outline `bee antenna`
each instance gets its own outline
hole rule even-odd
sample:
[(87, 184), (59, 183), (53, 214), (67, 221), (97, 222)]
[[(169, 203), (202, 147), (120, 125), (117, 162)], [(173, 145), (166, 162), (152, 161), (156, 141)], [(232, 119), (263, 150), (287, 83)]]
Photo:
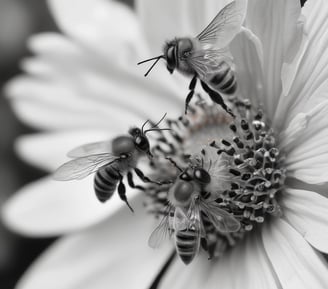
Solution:
[[(164, 130), (172, 130), (168, 128), (162, 129), (158, 129), (157, 126), (163, 121), (167, 114), (166, 112), (157, 123), (152, 125), (151, 129), (146, 130), (144, 133), (145, 134), (150, 131), (154, 131), (155, 130), (159, 131)], [(148, 121), (142, 126), (142, 132), (143, 130), (144, 125), (148, 122)]]
[(160, 55), (160, 56), (155, 57), (142, 61), (136, 64), (139, 65), (149, 61), (157, 59), (155, 60), (157, 61), (155, 61), (144, 75), (146, 78), (150, 72), (157, 63), (161, 58), (164, 58), (164, 55)]
[(165, 157), (166, 159), (170, 161), (173, 166), (177, 168), (180, 172), (183, 172), (183, 168), (182, 170), (173, 159), (169, 157)]
[(169, 128), (158, 129), (160, 128), (151, 128), (153, 129), (149, 129), (144, 132), (145, 135), (147, 132), (154, 131), (164, 131), (173, 130)]
[(144, 130), (143, 130), (145, 126), (149, 121), (150, 120), (146, 120), (142, 126), (141, 130), (142, 132), (142, 134), (144, 134)]
[(164, 119), (166, 117), (167, 113), (165, 113), (162, 117), (157, 123), (152, 126), (152, 128), (154, 128), (158, 126)]

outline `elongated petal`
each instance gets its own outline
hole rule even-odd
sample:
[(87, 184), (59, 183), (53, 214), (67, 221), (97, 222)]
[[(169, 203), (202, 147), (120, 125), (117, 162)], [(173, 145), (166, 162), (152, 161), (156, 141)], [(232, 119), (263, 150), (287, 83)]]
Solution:
[(281, 288), (279, 283), (268, 259), (265, 252), (262, 241), (259, 235), (255, 234), (244, 241), (247, 243), (237, 245), (232, 251), (228, 252), (217, 260), (210, 261), (205, 254), (201, 254), (195, 261), (186, 267), (180, 260), (176, 260), (174, 264), (169, 269), (167, 275), (164, 275), (160, 288), (170, 288), (174, 289), (193, 288), (217, 288), (218, 284), (223, 289), (233, 289), (244, 288), (261, 289), (265, 288), (270, 289), (276, 289)]
[(262, 56), (263, 57), (262, 45), (256, 35), (253, 34), (250, 30), (243, 28), (230, 44), (231, 52), (234, 58), (235, 72), (236, 74), (239, 91), (243, 97), (251, 99), (252, 103), (256, 104), (263, 101), (261, 99), (263, 96), (263, 73), (262, 69), (263, 65), (262, 60), (263, 62)]
[(84, 144), (99, 141), (106, 141), (124, 133), (121, 131), (114, 131), (110, 132), (103, 130), (94, 130), (88, 131), (79, 130), (75, 131), (69, 131), (46, 133), (22, 136), (16, 141), (16, 150), (23, 159), (29, 163), (42, 169), (49, 170), (51, 173), (68, 159), (66, 155), (71, 149)]
[[(302, 113), (296, 116), (294, 121), (289, 124), (292, 125), (298, 118), (301, 122), (298, 127), (294, 130), (295, 135), (290, 131), (293, 127), (289, 127), (282, 135), (283, 139), (281, 143), (285, 143), (287, 155), (286, 164), (289, 176), (294, 177), (306, 182), (313, 184), (324, 183), (328, 181), (327, 169), (328, 157), (328, 124), (327, 120), (328, 106), (328, 102), (326, 101), (320, 104), (319, 104), (306, 114)], [(294, 138), (294, 141), (286, 145), (286, 142)]]
[[(141, 48), (141, 37), (139, 31), (139, 26), (136, 18), (132, 10), (127, 6), (115, 1), (97, 0), (73, 0), (68, 2), (63, 0), (49, 0), (48, 2), (52, 13), (59, 27), (72, 38), (80, 42), (84, 45), (106, 56), (112, 51), (112, 47), (116, 45), (118, 41), (130, 44), (133, 48), (137, 50)], [(112, 41), (115, 39), (116, 43)]]
[(325, 260), (319, 256), (317, 252), (310, 246), (300, 233), (299, 233), (285, 221), (281, 219), (278, 219), (267, 226), (264, 226), (262, 235), (264, 246), (274, 269), (284, 289), (305, 289), (312, 288), (323, 289), (327, 287), (328, 281), (328, 268)]
[(132, 214), (124, 208), (109, 219), (89, 229), (61, 239), (42, 255), (28, 271), (18, 284), (17, 289), (74, 289), (96, 289), (111, 288), (115, 289), (128, 288), (142, 289), (149, 287), (172, 251), (170, 246), (164, 247), (156, 251), (148, 247), (147, 241), (152, 223), (152, 218), (145, 214), (141, 203), (143, 198), (139, 198), (132, 203), (136, 210), (136, 214)]
[(314, 192), (302, 190), (288, 189), (286, 194), (283, 199), (284, 215), (287, 220), (313, 247), (325, 253), (328, 253), (328, 199)]
[[(49, 177), (40, 180), (24, 187), (13, 196), (2, 208), (2, 215), (4, 223), (13, 230), (25, 235), (32, 236), (54, 236), (72, 232), (93, 225), (114, 214), (119, 208), (124, 207), (125, 210), (129, 210), (116, 194), (107, 202), (103, 204), (98, 201), (93, 190), (93, 179), (92, 176), (80, 181), (61, 182), (53, 180)], [(134, 193), (127, 188), (127, 197), (131, 198)]]
[(225, 5), (232, 1), (225, 0), (221, 1), (211, 0), (205, 0), (201, 1), (197, 0), (170, 0), (166, 1), (156, 0), (137, 0), (136, 3), (137, 12), (142, 25), (142, 28), (147, 38), (152, 53), (156, 54), (160, 54), (165, 41), (172, 39), (175, 37), (194, 37), (202, 31)]
[(328, 54), (327, 50), (328, 40), (328, 35), (327, 31), (328, 25), (328, 5), (327, 1), (321, 0), (308, 0), (302, 10), (306, 20), (304, 25), (305, 39), (297, 58), (294, 62), (285, 65), (283, 73), (284, 85), (283, 95), (280, 99), (276, 112), (275, 121), (280, 121), (281, 115), (286, 115), (285, 124), (298, 113), (310, 110), (313, 107), (327, 98), (328, 82), (327, 83), (328, 73)]
[(296, 0), (278, 0), (274, 1), (268, 0), (256, 0), (248, 2), (248, 11), (246, 21), (246, 26), (250, 28), (259, 38), (263, 46), (263, 66), (265, 89), (265, 96), (264, 101), (265, 107), (270, 117), (273, 117), (282, 89), (282, 83), (281, 74), (284, 61), (288, 63), (292, 62), (300, 47), (303, 35), (303, 21), (300, 16), (301, 10), (300, 1)]
[(213, 263), (207, 260), (207, 259), (204, 253), (195, 259), (192, 263), (187, 266), (183, 264), (177, 256), (172, 265), (168, 268), (168, 272), (164, 276), (159, 286), (159, 289), (164, 289), (168, 288), (173, 289), (180, 289), (188, 287), (193, 289), (202, 288), (206, 288), (206, 282), (210, 275)]

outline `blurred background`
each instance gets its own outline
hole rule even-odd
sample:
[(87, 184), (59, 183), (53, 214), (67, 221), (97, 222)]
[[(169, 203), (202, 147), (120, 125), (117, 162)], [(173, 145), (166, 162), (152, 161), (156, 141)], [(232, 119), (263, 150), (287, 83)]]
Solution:
[[(29, 36), (36, 33), (44, 31), (56, 31), (57, 28), (50, 15), (46, 5), (46, 0), (0, 0), (0, 92), (0, 173), (0, 181), (1, 185), (0, 196), (0, 205), (18, 189), (25, 184), (43, 176), (45, 172), (39, 171), (23, 162), (16, 157), (13, 147), (14, 140), (19, 135), (33, 132), (32, 129), (19, 122), (13, 113), (8, 102), (3, 94), (2, 89), (7, 80), (20, 73), (19, 66), (19, 61), (29, 53), (26, 48), (26, 41)], [(8, 231), (0, 222), (0, 289), (12, 289), (20, 276), (25, 271), (28, 266), (53, 240), (51, 239), (31, 239), (23, 238)], [(132, 5), (133, 0), (125, 0), (126, 3)], [(303, 5), (305, 0), (301, 0)]]

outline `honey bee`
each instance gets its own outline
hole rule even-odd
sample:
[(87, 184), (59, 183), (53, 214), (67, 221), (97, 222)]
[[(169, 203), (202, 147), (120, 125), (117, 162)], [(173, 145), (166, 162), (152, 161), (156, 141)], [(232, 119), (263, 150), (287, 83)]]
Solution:
[[(206, 236), (206, 231), (203, 224), (201, 214), (203, 213), (218, 231), (224, 233), (235, 232), (240, 229), (240, 222), (231, 214), (219, 207), (219, 204), (208, 198), (209, 192), (203, 191), (211, 181), (211, 177), (207, 171), (201, 167), (189, 167), (185, 170), (183, 170), (168, 192), (169, 204), (160, 223), (153, 232), (149, 239), (149, 245), (154, 248), (158, 247), (167, 236), (171, 236), (174, 231), (176, 250), (182, 261), (187, 265), (191, 263), (199, 251), (201, 238)], [(174, 165), (180, 169), (174, 161), (170, 160)]]
[(78, 147), (69, 152), (68, 156), (73, 157), (73, 160), (69, 161), (58, 168), (55, 172), (53, 177), (57, 180), (64, 181), (82, 179), (95, 172), (94, 181), (94, 189), (97, 197), (100, 202), (105, 202), (111, 198), (117, 187), (119, 196), (127, 205), (132, 212), (133, 210), (129, 204), (126, 195), (126, 188), (123, 182), (123, 175), (127, 174), (128, 185), (133, 188), (143, 189), (143, 187), (134, 185), (132, 169), (143, 182), (151, 182), (160, 185), (163, 183), (151, 181), (137, 166), (138, 161), (140, 157), (145, 156), (152, 157), (149, 141), (146, 135), (148, 132), (156, 130), (167, 130), (157, 128), (158, 124), (164, 119), (164, 115), (161, 120), (150, 129), (143, 130), (148, 121), (144, 123), (141, 129), (136, 127), (130, 129), (127, 135), (118, 136), (112, 140), (87, 144)]
[(175, 69), (188, 76), (193, 76), (189, 86), (190, 91), (187, 96), (185, 102), (185, 114), (187, 111), (188, 105), (194, 95), (194, 92), (198, 78), (204, 90), (214, 102), (220, 105), (226, 111), (233, 116), (232, 111), (228, 108), (219, 92), (229, 95), (234, 94), (237, 88), (237, 83), (233, 68), (233, 61), (228, 46), (233, 39), (240, 30), (245, 17), (246, 9), (246, 0), (235, 0), (223, 8), (210, 23), (200, 34), (193, 38), (186, 37), (182, 38), (176, 38), (166, 43), (164, 47), (164, 53), (162, 55), (139, 62), (138, 65), (152, 60), (156, 60), (144, 76), (147, 76), (152, 69), (161, 58), (165, 59), (168, 71), (172, 74)]

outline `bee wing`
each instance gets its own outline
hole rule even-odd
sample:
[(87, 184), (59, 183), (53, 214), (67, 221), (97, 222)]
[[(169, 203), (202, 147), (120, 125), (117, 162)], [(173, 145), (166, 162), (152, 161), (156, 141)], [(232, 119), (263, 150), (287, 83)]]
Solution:
[(119, 159), (119, 157), (113, 155), (108, 153), (102, 153), (104, 154), (91, 155), (74, 159), (64, 164), (58, 168), (55, 172), (53, 176), (55, 180), (66, 181), (68, 180), (81, 179), (98, 170), (102, 166), (111, 164)]
[(173, 224), (174, 230), (176, 231), (188, 229), (190, 222), (188, 217), (180, 207), (176, 207), (175, 210)]
[(225, 47), (221, 49), (203, 49), (195, 51), (187, 60), (189, 64), (197, 73), (202, 80), (207, 80), (207, 75), (211, 75), (214, 72), (219, 72), (223, 61), (232, 66), (233, 62), (229, 52)]
[(247, 0), (237, 0), (232, 2), (227, 5), (222, 9), (205, 29), (196, 37), (202, 45), (207, 45), (214, 46), (218, 48), (226, 47), (240, 30), (246, 14)]
[(167, 216), (166, 214), (162, 219), (160, 223), (154, 230), (151, 234), (148, 240), (148, 244), (150, 247), (155, 249), (159, 247), (163, 242), (170, 234), (171, 230), (169, 220), (169, 212)]
[(204, 237), (206, 236), (206, 231), (204, 227), (203, 223), (201, 220), (201, 212), (199, 204), (199, 202), (195, 200), (193, 200), (191, 204), (188, 212), (188, 216), (190, 216), (190, 224), (195, 230), (198, 235)]
[(201, 206), (203, 211), (208, 217), (210, 221), (211, 221), (218, 231), (225, 233), (232, 232), (237, 232), (240, 228), (240, 222), (233, 216), (227, 212), (217, 206), (213, 204), (202, 202)]
[(107, 153), (111, 152), (112, 146), (112, 142), (113, 141), (109, 140), (107, 141), (97, 142), (85, 144), (77, 147), (73, 149), (67, 153), (67, 156), (73, 158), (77, 158), (96, 154)]

